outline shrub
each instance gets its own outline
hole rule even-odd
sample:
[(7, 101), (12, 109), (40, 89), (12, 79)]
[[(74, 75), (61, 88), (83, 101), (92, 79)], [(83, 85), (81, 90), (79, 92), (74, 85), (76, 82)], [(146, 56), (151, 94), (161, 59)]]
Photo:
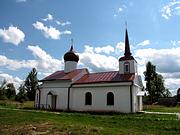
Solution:
[(176, 106), (177, 102), (176, 104), (176, 98), (172, 97), (167, 97), (169, 98), (159, 98), (158, 101), (158, 105), (163, 105), (168, 107), (171, 106)]

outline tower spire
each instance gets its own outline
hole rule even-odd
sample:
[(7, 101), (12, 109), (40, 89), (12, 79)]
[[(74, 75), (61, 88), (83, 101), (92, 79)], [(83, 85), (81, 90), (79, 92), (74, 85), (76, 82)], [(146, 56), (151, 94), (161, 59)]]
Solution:
[(127, 23), (126, 21), (126, 25), (125, 36), (125, 54), (124, 52), (125, 57), (130, 57), (131, 55), (129, 42), (128, 35), (127, 27)]
[(73, 38), (71, 38), (71, 46), (70, 51), (73, 51)]

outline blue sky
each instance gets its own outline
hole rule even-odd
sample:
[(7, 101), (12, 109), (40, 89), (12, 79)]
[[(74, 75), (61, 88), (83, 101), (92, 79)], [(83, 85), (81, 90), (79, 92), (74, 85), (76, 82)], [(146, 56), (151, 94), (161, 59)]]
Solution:
[(136, 1), (130, 0), (78, 0), (74, 1), (66, 0), (0, 0), (0, 80), (6, 79), (10, 82), (14, 82), (17, 88), (34, 66), (38, 71), (38, 78), (41, 79), (52, 72), (64, 69), (63, 58), (64, 53), (69, 50), (72, 37), (74, 40), (74, 47), (80, 58), (78, 68), (85, 67), (92, 72), (118, 70), (118, 59), (123, 55), (124, 43), (125, 23), (126, 21), (129, 34), (129, 38), (132, 52), (138, 62), (139, 73), (143, 78), (143, 73), (147, 61), (152, 61), (157, 67), (157, 71), (164, 76), (166, 87), (170, 89), (174, 94), (180, 86), (180, 31), (179, 27), (180, 21), (180, 0), (140, 0)]

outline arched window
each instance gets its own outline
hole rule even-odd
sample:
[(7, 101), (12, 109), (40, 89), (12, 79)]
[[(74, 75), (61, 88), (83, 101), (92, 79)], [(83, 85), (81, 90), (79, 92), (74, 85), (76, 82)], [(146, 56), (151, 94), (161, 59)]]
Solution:
[(89, 92), (88, 91), (85, 95), (85, 105), (92, 105), (92, 94)]
[(107, 95), (107, 105), (114, 105), (114, 94), (112, 92), (108, 92)]
[(124, 65), (124, 73), (130, 73), (130, 63), (129, 62), (125, 62)]

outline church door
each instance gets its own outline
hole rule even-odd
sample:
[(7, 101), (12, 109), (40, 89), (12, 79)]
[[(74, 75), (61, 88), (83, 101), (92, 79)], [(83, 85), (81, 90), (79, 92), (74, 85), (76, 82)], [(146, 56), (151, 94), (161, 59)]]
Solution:
[(57, 96), (56, 95), (52, 95), (52, 96), (51, 100), (52, 98), (51, 104), (52, 110), (55, 110), (56, 108), (56, 104)]

